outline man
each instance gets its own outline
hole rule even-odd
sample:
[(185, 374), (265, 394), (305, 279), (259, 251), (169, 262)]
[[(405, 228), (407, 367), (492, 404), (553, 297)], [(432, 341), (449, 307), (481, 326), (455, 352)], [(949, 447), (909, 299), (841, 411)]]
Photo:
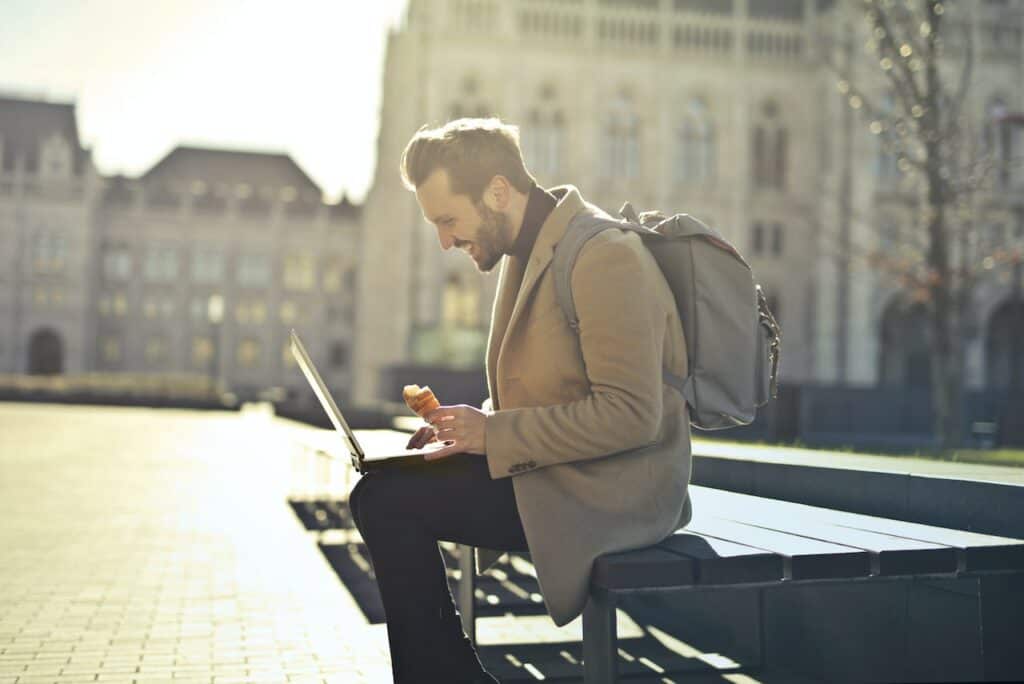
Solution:
[(494, 119), (459, 119), (436, 129), (422, 128), (409, 143), (400, 162), (403, 181), (414, 193), (426, 219), (436, 227), (442, 249), (461, 248), (486, 272), (501, 264), (488, 342), (486, 366), (490, 397), (481, 409), (469, 406), (441, 406), (426, 417), (430, 425), (414, 434), (409, 445), (417, 448), (438, 438), (448, 444), (415, 468), (373, 473), (360, 479), (350, 496), (353, 515), (369, 549), (385, 609), (395, 682), (491, 682), (459, 624), (436, 541), (446, 540), (480, 547), (476, 569), (481, 573), (506, 550), (530, 551), (547, 611), (557, 626), (565, 625), (584, 610), (592, 562), (601, 554), (654, 544), (689, 522), (690, 435), (686, 406), (679, 393), (662, 382), (663, 367), (682, 377), (687, 376), (685, 343), (673, 297), (653, 257), (634, 233), (606, 229), (585, 244), (572, 274), (572, 290), (579, 320), (578, 334), (569, 327), (555, 298), (551, 262), (554, 247), (578, 213), (601, 211), (585, 202), (572, 185), (546, 190), (539, 188), (523, 163), (517, 129)]

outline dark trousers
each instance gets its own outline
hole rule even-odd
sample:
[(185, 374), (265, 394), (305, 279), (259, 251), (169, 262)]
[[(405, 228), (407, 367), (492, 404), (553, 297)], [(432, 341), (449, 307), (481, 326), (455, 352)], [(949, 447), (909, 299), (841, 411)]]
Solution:
[(484, 669), (462, 627), (446, 578), (445, 564), (437, 542), (442, 540), (494, 549), (528, 551), (527, 544), (515, 500), (511, 477), (491, 480), (485, 455), (457, 454), (438, 461), (364, 474), (350, 493), (349, 503), (354, 520), (367, 546), (385, 611), (394, 680), (398, 684), (446, 682), (497, 682)]

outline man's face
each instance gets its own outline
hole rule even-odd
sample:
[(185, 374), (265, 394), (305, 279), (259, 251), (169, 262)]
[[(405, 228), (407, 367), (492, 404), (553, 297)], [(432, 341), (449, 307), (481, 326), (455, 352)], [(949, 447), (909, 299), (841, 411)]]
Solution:
[(507, 216), (490, 208), (482, 201), (474, 203), (466, 194), (455, 194), (451, 192), (448, 171), (439, 168), (416, 188), (416, 196), (426, 220), (436, 226), (441, 247), (446, 250), (454, 246), (463, 249), (474, 261), (481, 272), (490, 272), (510, 246), (510, 232)]

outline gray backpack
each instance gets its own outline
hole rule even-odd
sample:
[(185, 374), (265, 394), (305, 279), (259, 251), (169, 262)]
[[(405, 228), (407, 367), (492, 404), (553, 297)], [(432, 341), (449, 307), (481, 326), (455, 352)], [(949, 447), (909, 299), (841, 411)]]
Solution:
[(646, 212), (638, 217), (628, 201), (619, 212), (626, 220), (617, 220), (592, 205), (574, 217), (555, 249), (553, 259), (555, 294), (570, 327), (579, 334), (578, 321), (571, 293), (571, 273), (582, 246), (596, 234), (611, 228), (636, 232), (657, 261), (675, 298), (687, 347), (689, 375), (682, 379), (663, 369), (664, 381), (682, 393), (690, 408), (690, 422), (694, 427), (710, 430), (746, 425), (754, 420), (757, 408), (776, 396), (781, 330), (770, 311), (760, 286), (754, 283), (751, 269), (738, 251), (714, 230), (686, 213), (666, 218), (656, 212)]

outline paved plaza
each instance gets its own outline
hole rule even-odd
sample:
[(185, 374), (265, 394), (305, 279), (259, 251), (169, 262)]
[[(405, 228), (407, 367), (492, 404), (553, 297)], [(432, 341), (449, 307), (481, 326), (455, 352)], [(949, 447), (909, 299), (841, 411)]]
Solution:
[(287, 506), (290, 469), (286, 442), (265, 415), (77, 406), (0, 404), (0, 509), (3, 561), (0, 570), (0, 682), (253, 682), (383, 682), (391, 680), (384, 625), (369, 625)]
[[(274, 417), (259, 409), (232, 412), (0, 403), (0, 684), (99, 682), (316, 682), (391, 682), (385, 624), (370, 624), (288, 504), (288, 497), (311, 488), (342, 490), (354, 483), (343, 467), (310, 473), (295, 455), (294, 436), (323, 432)], [(546, 615), (481, 618), (478, 627), (481, 644), (552, 644), (580, 639), (580, 620), (558, 629)], [(797, 680), (755, 674), (702, 672), (675, 679), (654, 674), (630, 681), (733, 682), (737, 684)], [(511, 658), (524, 680), (539, 679), (528, 666), (532, 645)], [(714, 658), (678, 642), (675, 651), (707, 668)], [(620, 612), (621, 646), (643, 629)]]

